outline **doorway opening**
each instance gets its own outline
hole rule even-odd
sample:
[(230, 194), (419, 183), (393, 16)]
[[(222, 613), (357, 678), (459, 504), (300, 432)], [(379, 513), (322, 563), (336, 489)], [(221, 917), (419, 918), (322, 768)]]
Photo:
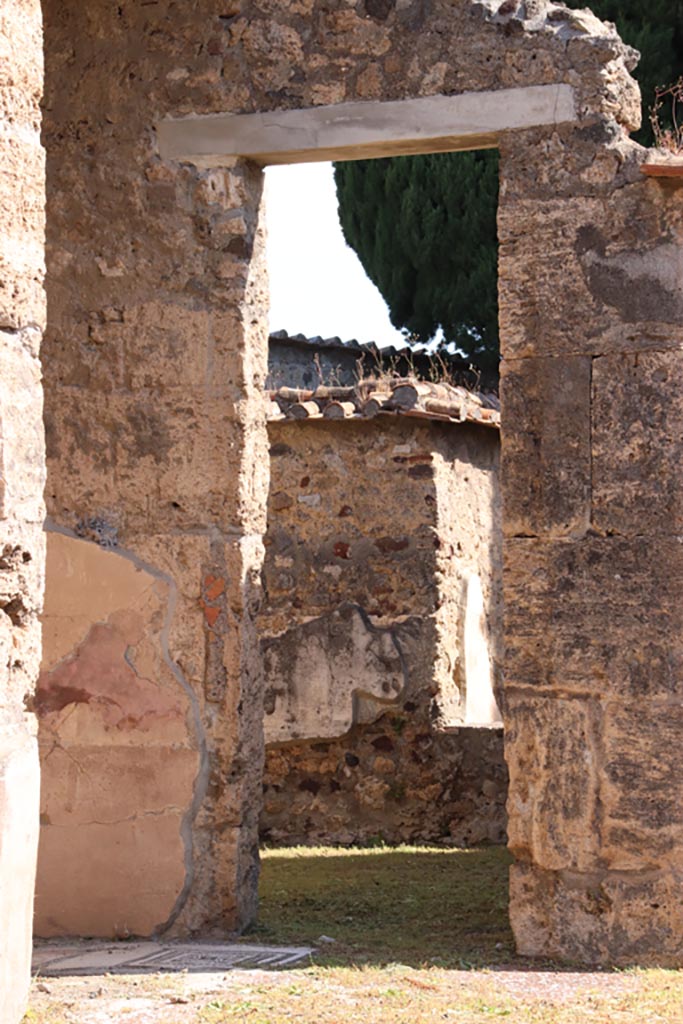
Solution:
[[(429, 918), (416, 882), (420, 877), (450, 919), (463, 920), (452, 895), (481, 884), (481, 898), (472, 901), (468, 918), (506, 904), (506, 772), (500, 711), (501, 663), (501, 537), (499, 479), (499, 406), (494, 373), (483, 390), (481, 370), (435, 325), (436, 340), (395, 333), (396, 345), (374, 345), (361, 312), (347, 335), (333, 337), (330, 321), (318, 331), (307, 317), (308, 274), (297, 266), (297, 252), (312, 252), (332, 287), (346, 307), (362, 306), (320, 238), (268, 239), (275, 253), (287, 252), (287, 261), (270, 260), (269, 279), (278, 306), (269, 345), (269, 401), (270, 483), (264, 569), (264, 599), (258, 624), (265, 664), (265, 764), (260, 834), (263, 850), (258, 935), (307, 941), (335, 928), (356, 956), (363, 947), (360, 935), (370, 918), (379, 922), (365, 955), (379, 955), (381, 926), (396, 886), (404, 892), (395, 905), (416, 900), (415, 921)], [(282, 891), (296, 907), (294, 932), (280, 917)], [(267, 188), (267, 216), (276, 234), (281, 227)], [(421, 252), (413, 275), (425, 278), (430, 257)], [(449, 154), (436, 154), (433, 168), (452, 164)], [(404, 934), (421, 943), (407, 913)], [(401, 157), (406, 171), (422, 157)], [(490, 246), (496, 259), (495, 208)], [(298, 309), (311, 337), (299, 332)], [(358, 899), (348, 902), (354, 877)], [(290, 183), (299, 167), (285, 168)], [(463, 955), (462, 941), (454, 939), (452, 947)], [(437, 273), (439, 254), (430, 259)]]

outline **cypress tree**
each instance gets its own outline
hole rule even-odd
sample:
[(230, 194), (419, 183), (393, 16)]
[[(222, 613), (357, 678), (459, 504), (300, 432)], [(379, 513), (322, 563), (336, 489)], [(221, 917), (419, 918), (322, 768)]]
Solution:
[[(496, 216), (498, 188), (498, 158), (495, 150), (339, 163), (334, 166), (340, 219), (345, 240), (357, 253), (369, 278), (375, 283), (387, 303), (393, 325), (406, 332), (410, 340), (426, 342), (442, 327), (445, 344), (452, 343), (486, 373), (495, 372), (498, 364), (497, 255)], [(641, 52), (641, 61), (634, 74), (641, 86), (644, 108), (643, 129), (634, 137), (647, 146), (653, 141), (648, 116), (656, 86), (670, 83), (683, 73), (683, 0), (594, 0), (589, 4), (598, 17), (615, 22), (623, 39)], [(585, 0), (570, 0), (568, 6), (585, 7)]]

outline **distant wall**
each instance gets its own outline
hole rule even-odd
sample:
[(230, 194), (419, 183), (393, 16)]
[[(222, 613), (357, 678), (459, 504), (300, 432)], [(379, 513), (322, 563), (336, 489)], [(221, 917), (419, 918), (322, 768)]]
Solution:
[(452, 375), (473, 385), (477, 383), (478, 377), (469, 369), (470, 363), (445, 352), (440, 354), (439, 364), (422, 352), (406, 348), (400, 349), (390, 346), (379, 349), (373, 342), (361, 344), (355, 340), (343, 341), (338, 338), (307, 338), (302, 335), (289, 335), (284, 330), (270, 334), (268, 352), (268, 386), (275, 389), (283, 385), (296, 388), (313, 389), (321, 383), (353, 386), (361, 377), (374, 376), (379, 368), (394, 371), (400, 375), (416, 374), (423, 379), (430, 379), (436, 371), (443, 371), (443, 366), (447, 365)]
[[(465, 720), (467, 701), (466, 655), (483, 637), (494, 687), (499, 686), (500, 562), (497, 432), (479, 427), (384, 417), (365, 422), (283, 422), (271, 424), (271, 483), (264, 577), (265, 599), (260, 622), (266, 672), (266, 760), (261, 835), (271, 842), (324, 842), (444, 840), (462, 844), (504, 840), (506, 784), (501, 728), (451, 727)], [(467, 599), (474, 589), (481, 596), (480, 614), (466, 637)]]

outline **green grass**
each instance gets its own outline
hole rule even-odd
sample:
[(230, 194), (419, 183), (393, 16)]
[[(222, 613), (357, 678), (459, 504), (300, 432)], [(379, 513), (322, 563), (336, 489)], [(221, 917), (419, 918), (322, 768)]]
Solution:
[(264, 851), (262, 862), (259, 919), (247, 938), (271, 943), (316, 944), (321, 934), (334, 938), (334, 944), (323, 944), (316, 962), (342, 966), (399, 963), (411, 966), (436, 965), (444, 967), (478, 966), (509, 961), (514, 952), (507, 914), (508, 870), (510, 859), (505, 849), (498, 847), (464, 850), (404, 846), (396, 848), (351, 849), (303, 848)]

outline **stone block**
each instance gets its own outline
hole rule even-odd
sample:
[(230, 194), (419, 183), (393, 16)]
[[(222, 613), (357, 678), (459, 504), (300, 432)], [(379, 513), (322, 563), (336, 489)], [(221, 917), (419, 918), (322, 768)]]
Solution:
[(537, 697), (509, 691), (506, 700), (505, 750), (510, 776), (510, 789), (508, 801), (509, 827), (509, 847), (518, 859), (529, 860), (546, 869), (565, 870), (592, 870), (598, 861), (601, 839), (597, 830), (599, 807), (599, 775), (597, 757), (599, 742), (598, 713), (593, 702), (552, 697)]
[[(12, 119), (2, 117), (2, 90), (0, 87), (0, 122), (2, 129), (0, 136), (0, 225), (3, 235), (0, 247), (0, 256), (5, 264), (15, 268), (16, 273), (24, 272), (29, 276), (36, 275), (41, 283), (44, 269), (45, 206), (44, 201), (45, 175), (45, 153), (40, 144), (39, 123), (24, 125), (17, 123), (21, 115), (9, 115)], [(39, 298), (39, 308), (44, 306), (44, 295)]]
[(680, 468), (683, 451), (683, 400), (680, 383), (683, 366), (683, 354), (679, 351), (602, 356), (593, 362), (592, 441), (592, 516), (594, 527), (602, 533), (626, 535), (679, 535), (683, 533), (683, 485)]
[(504, 360), (502, 367), (502, 481), (504, 516), (503, 527), (505, 536), (573, 537), (582, 536), (588, 528), (590, 519), (590, 359), (583, 357)]
[(502, 352), (507, 359), (537, 355), (605, 354), (616, 351), (644, 351), (654, 348), (677, 348), (676, 328), (683, 314), (683, 289), (680, 283), (680, 265), (683, 242), (683, 202), (677, 194), (666, 195), (643, 179), (634, 163), (636, 180), (614, 194), (602, 195), (600, 185), (584, 195), (547, 199), (502, 194), (498, 217), (500, 240), (499, 289)]
[(49, 511), (74, 528), (82, 518), (109, 517), (125, 547), (125, 535), (155, 533), (168, 529), (194, 529), (212, 521), (237, 530), (252, 513), (260, 482), (267, 477), (267, 465), (261, 458), (251, 461), (247, 472), (250, 482), (248, 488), (240, 475), (243, 452), (249, 442), (266, 444), (260, 420), (243, 425), (237, 421), (233, 405), (220, 398), (209, 400), (203, 392), (195, 393), (179, 388), (160, 393), (112, 394), (106, 397), (78, 388), (60, 389), (60, 401), (48, 404), (46, 427), (49, 468), (53, 471), (46, 490)]
[(551, 688), (564, 693), (617, 695), (629, 701), (643, 701), (658, 696), (680, 694), (683, 686), (683, 608), (679, 597), (683, 579), (683, 548), (676, 538), (610, 538), (588, 537), (579, 543), (547, 542), (519, 538), (506, 541), (504, 583), (506, 655), (505, 664), (507, 686)]
[(510, 870), (510, 914), (517, 947), (521, 955), (564, 959), (589, 965), (618, 966), (631, 965), (677, 967), (683, 955), (683, 901), (677, 876), (667, 872), (647, 874), (616, 874), (598, 873), (586, 876), (549, 872), (525, 863), (517, 863)]
[(14, 518), (27, 523), (41, 524), (44, 517), (43, 491), (45, 483), (45, 448), (42, 415), (41, 373), (39, 362), (26, 351), (20, 339), (11, 334), (0, 332), (0, 462), (2, 469), (0, 476), (0, 519)]
[(211, 315), (208, 309), (191, 309), (176, 303), (152, 301), (125, 310), (122, 323), (104, 321), (100, 328), (103, 345), (116, 344), (117, 336), (121, 337), (124, 366), (124, 378), (126, 390), (134, 391), (145, 388), (157, 389), (182, 387), (192, 391), (207, 386), (210, 372), (211, 346)]
[(603, 857), (611, 870), (644, 872), (667, 866), (676, 871), (683, 869), (683, 752), (679, 741), (683, 724), (683, 701), (659, 700), (654, 699), (637, 706), (610, 701), (606, 706), (604, 725), (604, 766), (601, 796), (603, 815)]
[(590, 355), (599, 345), (600, 328), (607, 325), (608, 319), (592, 295), (576, 253), (570, 249), (560, 249), (553, 260), (546, 255), (512, 257), (503, 245), (500, 256), (498, 287), (501, 354), (506, 361), (532, 357)]

